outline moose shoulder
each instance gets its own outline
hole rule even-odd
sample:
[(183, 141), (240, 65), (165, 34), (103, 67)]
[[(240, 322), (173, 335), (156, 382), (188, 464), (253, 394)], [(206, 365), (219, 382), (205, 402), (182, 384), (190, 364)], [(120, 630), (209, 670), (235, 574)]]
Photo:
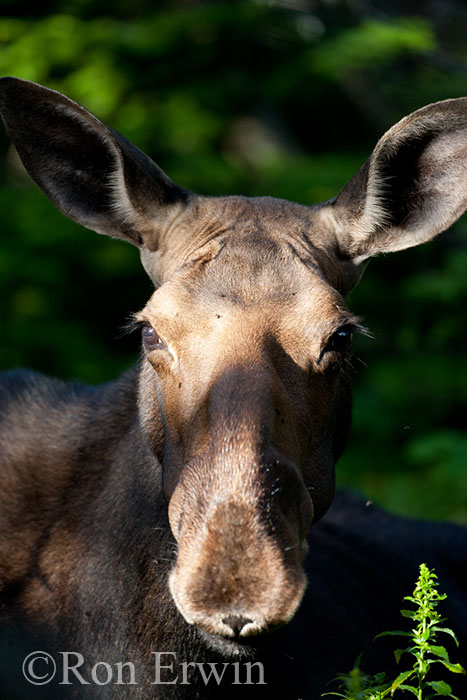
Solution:
[[(467, 650), (467, 535), (459, 526), (406, 521), (386, 514), (347, 495), (334, 495), (334, 466), (344, 447), (350, 420), (349, 363), (352, 333), (359, 330), (359, 320), (346, 307), (345, 296), (358, 281), (369, 258), (381, 252), (397, 251), (427, 241), (447, 228), (467, 208), (467, 97), (430, 105), (403, 119), (384, 135), (365, 164), (335, 199), (312, 208), (272, 198), (200, 197), (174, 184), (147, 156), (76, 103), (54, 91), (17, 78), (0, 80), (0, 111), (26, 169), (60, 210), (87, 228), (134, 243), (156, 290), (138, 317), (144, 351), (140, 365), (115, 382), (101, 387), (68, 384), (30, 372), (5, 373), (0, 388), (0, 460), (3, 488), (0, 495), (0, 576), (2, 681), (11, 698), (149, 698), (270, 697), (272, 690), (283, 699), (317, 699), (335, 673), (351, 668), (361, 651), (366, 669), (377, 671), (392, 663), (390, 647), (372, 645), (374, 634), (394, 627), (402, 595), (410, 591), (420, 562), (436, 567), (461, 644)], [(22, 659), (39, 648), (51, 656), (29, 667), (42, 679), (54, 661), (57, 671), (51, 684), (31, 684), (21, 676)], [(467, 694), (466, 682), (460, 679), (456, 692)]]

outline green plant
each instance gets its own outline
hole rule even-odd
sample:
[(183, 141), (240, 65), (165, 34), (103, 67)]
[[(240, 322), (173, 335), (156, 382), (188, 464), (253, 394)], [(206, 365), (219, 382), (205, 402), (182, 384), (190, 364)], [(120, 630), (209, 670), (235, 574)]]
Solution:
[(353, 669), (347, 674), (343, 674), (337, 677), (340, 682), (340, 692), (329, 692), (324, 695), (332, 695), (348, 700), (382, 700), (387, 697), (393, 697), (396, 692), (400, 698), (401, 693), (410, 694), (419, 700), (427, 700), (438, 697), (447, 697), (458, 700), (452, 693), (450, 685), (442, 680), (434, 680), (427, 678), (432, 666), (440, 664), (453, 673), (465, 673), (465, 669), (458, 663), (451, 663), (447, 649), (436, 642), (438, 633), (450, 635), (458, 646), (457, 637), (450, 628), (439, 626), (445, 620), (436, 610), (438, 603), (446, 598), (446, 594), (439, 593), (436, 574), (424, 564), (420, 564), (420, 571), (413, 594), (403, 598), (414, 604), (415, 610), (401, 610), (402, 616), (411, 619), (415, 624), (411, 631), (388, 631), (381, 633), (376, 637), (391, 636), (400, 636), (409, 638), (409, 645), (403, 649), (396, 649), (394, 653), (398, 665), (403, 654), (413, 657), (413, 663), (411, 668), (400, 673), (392, 682), (387, 680), (384, 672), (369, 677), (360, 670), (360, 656)]

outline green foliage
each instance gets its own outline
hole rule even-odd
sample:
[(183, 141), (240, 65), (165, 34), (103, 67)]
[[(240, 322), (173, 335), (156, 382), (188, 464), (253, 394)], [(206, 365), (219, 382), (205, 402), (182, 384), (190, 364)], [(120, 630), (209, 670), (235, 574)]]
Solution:
[(421, 19), (403, 18), (398, 20), (384, 22), (369, 20), (355, 27), (345, 30), (326, 43), (324, 47), (318, 47), (314, 56), (314, 67), (317, 71), (322, 72), (330, 78), (339, 79), (351, 72), (375, 66), (375, 62), (379, 64), (391, 62), (397, 57), (415, 52), (419, 53), (434, 50), (436, 46), (436, 40), (432, 29), (428, 22)]
[(393, 636), (404, 637), (410, 642), (405, 649), (395, 649), (394, 654), (398, 664), (404, 655), (412, 656), (413, 662), (411, 668), (403, 671), (392, 681), (386, 679), (385, 672), (370, 676), (363, 673), (360, 668), (360, 656), (351, 672), (337, 676), (343, 692), (331, 692), (324, 695), (333, 695), (344, 700), (382, 700), (387, 697), (399, 697), (412, 695), (419, 700), (430, 700), (437, 697), (447, 697), (458, 700), (452, 693), (450, 685), (443, 680), (432, 680), (431, 668), (441, 665), (452, 673), (459, 674), (465, 673), (465, 669), (458, 663), (452, 663), (446, 648), (437, 643), (438, 634), (448, 635), (458, 644), (457, 635), (449, 628), (440, 626), (445, 620), (436, 610), (438, 603), (447, 598), (446, 594), (439, 594), (436, 574), (425, 565), (421, 563), (419, 576), (412, 596), (405, 596), (404, 599), (414, 604), (415, 610), (401, 609), (402, 617), (412, 619), (414, 626), (411, 631), (388, 631), (381, 633), (376, 637)]
[(381, 694), (387, 689), (386, 676), (384, 672), (370, 676), (362, 672), (360, 668), (361, 654), (355, 663), (354, 668), (347, 673), (338, 675), (335, 680), (340, 683), (340, 687), (343, 692), (328, 692), (323, 694), (322, 697), (330, 695), (342, 698), (345, 700), (380, 700), (385, 696)]
[[(0, 14), (0, 72), (41, 82), (76, 99), (147, 152), (177, 182), (202, 194), (273, 195), (309, 204), (333, 197), (362, 163), (383, 131), (405, 114), (429, 102), (465, 93), (467, 7), (454, 1), (448, 14), (432, 3), (429, 10), (414, 17), (409, 6), (398, 13), (391, 3), (310, 2), (306, 0), (189, 0), (133, 0), (49, 0), (42, 4), (4, 0)], [(467, 500), (465, 418), (467, 414), (467, 375), (465, 369), (467, 288), (465, 271), (467, 223), (461, 222), (455, 230), (423, 248), (372, 261), (350, 304), (375, 334), (374, 340), (358, 339), (356, 348), (355, 415), (351, 441), (338, 470), (339, 483), (355, 487), (398, 513), (467, 521)], [(0, 204), (3, 217), (0, 240), (0, 367), (29, 366), (55, 375), (97, 382), (111, 379), (138, 358), (138, 339), (120, 335), (129, 314), (142, 306), (152, 291), (132, 247), (81, 230), (55, 211), (24, 174), (4, 133), (0, 132)]]

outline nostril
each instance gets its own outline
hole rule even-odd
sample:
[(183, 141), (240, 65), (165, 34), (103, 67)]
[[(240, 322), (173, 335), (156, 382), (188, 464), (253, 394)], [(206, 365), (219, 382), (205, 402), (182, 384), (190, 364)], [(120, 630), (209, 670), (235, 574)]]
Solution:
[(246, 625), (252, 622), (252, 620), (243, 616), (239, 615), (230, 615), (223, 618), (222, 617), (222, 621), (226, 626), (230, 627), (233, 632), (235, 636), (239, 636)]

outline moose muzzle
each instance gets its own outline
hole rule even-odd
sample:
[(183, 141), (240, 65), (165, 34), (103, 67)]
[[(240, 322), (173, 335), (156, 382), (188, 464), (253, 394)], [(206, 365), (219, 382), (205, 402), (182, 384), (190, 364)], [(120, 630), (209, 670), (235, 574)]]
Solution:
[(178, 557), (169, 582), (171, 592), (179, 610), (189, 623), (199, 625), (205, 632), (231, 638), (255, 635), (288, 622), (298, 608), (307, 583), (301, 566), (306, 550), (305, 538), (312, 519), (312, 503), (297, 467), (271, 448), (260, 459), (248, 446), (245, 435), (237, 434), (231, 439), (187, 465), (171, 499), (169, 515), (172, 530), (178, 542)]

